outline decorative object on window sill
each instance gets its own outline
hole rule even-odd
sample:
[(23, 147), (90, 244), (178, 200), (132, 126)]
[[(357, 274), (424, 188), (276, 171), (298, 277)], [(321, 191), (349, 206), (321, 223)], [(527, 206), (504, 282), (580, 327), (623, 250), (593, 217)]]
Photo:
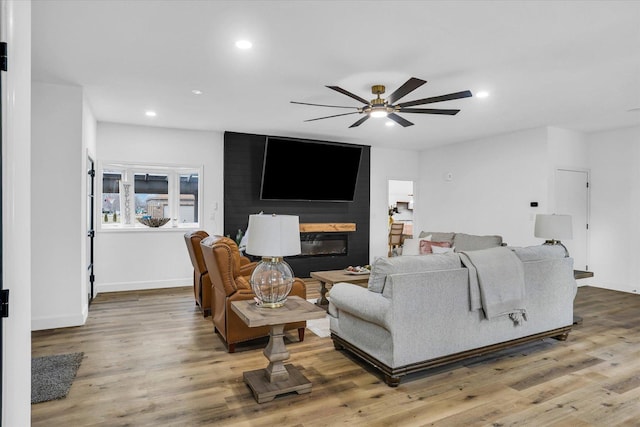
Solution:
[(572, 239), (573, 235), (572, 230), (572, 221), (570, 215), (544, 214), (537, 214), (535, 224), (534, 236), (540, 238), (546, 239), (544, 245), (559, 245), (563, 247), (565, 251), (565, 256), (569, 258), (569, 253), (565, 245), (561, 243), (560, 239)]
[(144, 217), (140, 217), (142, 218), (138, 218), (138, 221), (143, 224), (149, 227), (156, 228), (160, 227), (166, 224), (170, 221), (170, 218), (158, 218)]
[(258, 215), (249, 215), (249, 221), (247, 231), (248, 236), (246, 250), (247, 254), (261, 256), (262, 260), (256, 267), (251, 277), (251, 286), (259, 305), (264, 307), (275, 308), (283, 306), (291, 290), (294, 279), (293, 271), (288, 263), (284, 261), (283, 257), (301, 254), (301, 247), (299, 225), (299, 217), (290, 215)]
[(123, 213), (123, 218), (121, 218), (124, 224), (132, 224), (131, 218), (132, 218), (131, 212), (133, 204), (132, 201), (133, 197), (132, 188), (132, 183), (124, 181), (120, 181), (119, 184), (120, 188), (121, 202), (121, 206), (124, 206)]

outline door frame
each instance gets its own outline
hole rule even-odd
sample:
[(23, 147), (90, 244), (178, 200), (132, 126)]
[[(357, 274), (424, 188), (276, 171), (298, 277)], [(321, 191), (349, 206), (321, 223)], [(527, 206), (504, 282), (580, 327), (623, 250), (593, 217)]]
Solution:
[[(3, 83), (4, 77), (0, 75), (0, 292), (4, 292), (4, 273), (3, 230), (3, 189), (4, 189), (2, 176), (4, 172), (3, 167), (3, 157), (5, 141), (4, 140), (4, 120), (5, 118), (3, 104), (3, 91), (4, 87)], [(4, 316), (0, 314), (0, 426), (2, 425), (3, 413), (3, 407), (2, 403), (4, 399), (3, 395), (4, 387), (4, 379), (3, 375), (4, 369), (4, 336), (3, 332), (4, 328), (3, 321)], [(6, 52), (6, 45), (3, 38), (0, 42), (3, 42), (2, 53), (0, 72), (2, 75), (6, 70), (5, 64)], [(6, 296), (8, 300), (8, 293)]]
[(94, 248), (95, 232), (95, 210), (96, 206), (95, 197), (95, 184), (96, 178), (95, 162), (91, 155), (87, 154), (87, 173), (88, 177), (87, 182), (87, 227), (86, 231), (88, 239), (88, 257), (87, 261), (88, 295), (88, 305), (90, 306), (95, 295), (94, 288), (95, 279), (94, 268), (95, 263), (94, 258), (95, 253)]
[[(412, 203), (411, 210), (411, 223), (412, 235), (406, 235), (399, 240), (403, 241), (404, 237), (409, 238), (415, 238), (419, 232), (416, 226), (416, 220), (417, 216), (415, 206), (416, 208), (416, 190), (417, 184), (416, 180), (412, 179), (402, 178), (391, 178), (387, 177), (387, 191), (385, 195), (387, 202), (387, 208), (391, 208), (390, 203), (394, 203), (391, 199), (392, 193), (392, 181), (407, 183), (411, 183), (411, 192), (409, 195), (411, 198), (410, 202)], [(389, 216), (388, 228), (390, 233), (391, 225), (391, 216)], [(391, 256), (392, 249), (390, 245), (389, 247), (388, 256)], [(401, 223), (405, 221), (400, 220)], [(388, 239), (391, 239), (390, 235)]]

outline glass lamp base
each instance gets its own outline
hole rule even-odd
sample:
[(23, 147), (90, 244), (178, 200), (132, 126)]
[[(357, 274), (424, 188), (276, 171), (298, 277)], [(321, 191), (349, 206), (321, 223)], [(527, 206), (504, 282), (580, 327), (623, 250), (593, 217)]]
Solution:
[(278, 308), (284, 305), (291, 290), (294, 278), (293, 273), (289, 265), (281, 257), (263, 257), (261, 262), (257, 265), (251, 277), (251, 283), (252, 289), (262, 307), (271, 308)]
[(261, 307), (270, 308), (278, 308), (284, 306), (286, 302), (286, 297), (284, 300), (277, 302), (273, 303), (269, 303), (261, 301), (260, 302), (259, 306)]

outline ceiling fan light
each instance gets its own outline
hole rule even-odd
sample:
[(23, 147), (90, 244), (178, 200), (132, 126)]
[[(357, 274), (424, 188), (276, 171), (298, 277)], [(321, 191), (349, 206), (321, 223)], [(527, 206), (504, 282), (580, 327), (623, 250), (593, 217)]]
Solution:
[(384, 109), (374, 109), (370, 112), (370, 116), (374, 118), (382, 118), (387, 117), (388, 114), (386, 110)]
[(236, 47), (242, 50), (246, 50), (251, 48), (252, 46), (252, 42), (248, 40), (237, 40), (235, 44)]

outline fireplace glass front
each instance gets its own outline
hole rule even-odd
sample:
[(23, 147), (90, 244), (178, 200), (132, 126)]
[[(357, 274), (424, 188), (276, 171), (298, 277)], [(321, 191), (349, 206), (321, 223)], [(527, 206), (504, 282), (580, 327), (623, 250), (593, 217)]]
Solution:
[(347, 255), (348, 251), (348, 235), (345, 233), (301, 233), (301, 252), (300, 257), (321, 256), (326, 256)]

